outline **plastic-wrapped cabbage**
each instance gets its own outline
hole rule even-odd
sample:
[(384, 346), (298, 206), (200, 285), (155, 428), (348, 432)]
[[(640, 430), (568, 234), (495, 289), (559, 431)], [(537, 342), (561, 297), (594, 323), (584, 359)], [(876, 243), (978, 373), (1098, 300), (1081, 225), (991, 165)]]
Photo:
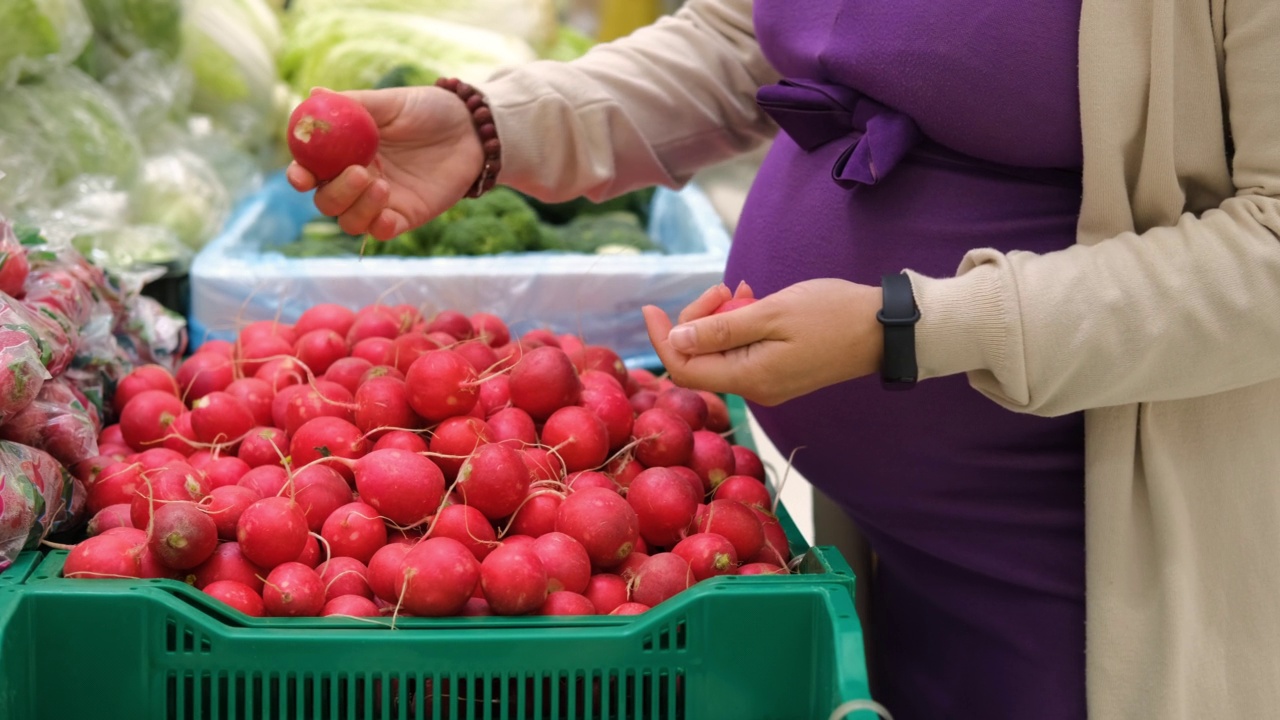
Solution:
[(80, 0), (4, 0), (0, 5), (0, 86), (8, 86), (19, 80), (39, 74), (51, 68), (69, 65), (82, 51), (91, 34), (89, 18)]
[(170, 147), (161, 136), (166, 127), (182, 121), (190, 109), (192, 93), (192, 77), (185, 67), (175, 63), (159, 52), (147, 50), (135, 54), (124, 60), (111, 72), (102, 79), (102, 85), (118, 102), (146, 147)]
[[(68, 67), (43, 77), (38, 81), (21, 85), (9, 90), (0, 106), (0, 137), (5, 137), (4, 154), (14, 153), (19, 161), (10, 173), (19, 173), (34, 161), (42, 162), (49, 170), (40, 187), (57, 188), (82, 175), (102, 175), (130, 181), (137, 171), (141, 152), (140, 143), (118, 103), (102, 86), (79, 70)], [(0, 200), (11, 196), (0, 189)]]
[(76, 65), (94, 77), (101, 79), (115, 72), (132, 57), (140, 53), (156, 54), (171, 62), (178, 57), (181, 45), (181, 22), (184, 0), (82, 0), (92, 23), (93, 33), (84, 51), (76, 61)]
[(554, 0), (293, 0), (289, 8), (290, 15), (298, 16), (336, 9), (374, 9), (410, 13), (487, 29), (496, 32), (521, 38), (540, 51), (556, 42), (558, 25), (557, 10)]
[(338, 90), (372, 88), (390, 71), (397, 68), (414, 68), (419, 77), (454, 76), (481, 79), (501, 68), (536, 60), (533, 48), (520, 38), (472, 26), (408, 13), (365, 9), (333, 9), (303, 14), (289, 27), (280, 68), (295, 89), (304, 94), (316, 85)]
[(179, 240), (193, 250), (198, 250), (220, 229), (230, 210), (230, 197), (212, 167), (201, 156), (189, 151), (180, 149), (173, 152), (151, 157), (146, 160), (138, 183), (131, 193), (132, 217), (136, 223), (166, 227), (173, 231)]

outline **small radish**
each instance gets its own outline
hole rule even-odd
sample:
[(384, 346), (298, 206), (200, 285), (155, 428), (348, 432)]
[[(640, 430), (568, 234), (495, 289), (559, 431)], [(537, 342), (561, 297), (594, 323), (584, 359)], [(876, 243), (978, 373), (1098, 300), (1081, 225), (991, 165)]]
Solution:
[(450, 482), (455, 479), (463, 463), (478, 447), (492, 440), (490, 428), (484, 420), (468, 416), (446, 418), (434, 429), (429, 447), (434, 461)]
[(507, 344), (510, 339), (509, 329), (504, 321), (495, 315), (484, 313), (475, 313), (469, 318), (474, 331), (474, 335), (482, 340), (491, 347), (496, 348)]
[(344, 336), (330, 329), (318, 329), (299, 336), (293, 348), (295, 357), (316, 376), (323, 375), (337, 361), (348, 356), (349, 348)]
[(263, 592), (264, 605), (268, 615), (276, 617), (311, 617), (319, 615), (325, 601), (324, 583), (314, 569), (297, 562), (287, 562), (274, 567), (267, 576)]
[(346, 504), (334, 511), (325, 521), (321, 530), (321, 536), (326, 540), (333, 556), (345, 556), (354, 558), (367, 565), (375, 552), (386, 544), (387, 536), (386, 526), (376, 509), (366, 503), (357, 501)]
[(379, 137), (377, 124), (367, 110), (357, 101), (341, 93), (323, 92), (312, 95), (298, 105), (291, 114), (288, 125), (288, 147), (294, 159), (322, 182), (334, 179), (349, 166), (368, 166), (377, 155)]
[(570, 492), (576, 492), (591, 487), (600, 488), (616, 492), (620, 489), (613, 479), (604, 473), (596, 471), (582, 471), (568, 475), (564, 481)]
[(736, 500), (750, 507), (759, 508), (766, 511), (771, 511), (773, 506), (773, 499), (764, 483), (752, 477), (741, 475), (734, 475), (727, 478), (717, 486), (713, 494), (713, 499), (729, 499)]
[(735, 445), (731, 447), (735, 461), (733, 475), (745, 475), (756, 479), (762, 482), (766, 480), (765, 470), (759, 456), (749, 448)]
[(374, 365), (395, 365), (395, 345), (394, 340), (400, 333), (397, 320), (391, 316), (379, 313), (360, 313), (346, 335), (346, 339), (352, 350), (352, 356), (367, 359)]
[(746, 564), (740, 567), (737, 574), (742, 576), (759, 575), (769, 575), (773, 574), (780, 575), (784, 575), (789, 574), (785, 568), (766, 562), (755, 562)]
[(733, 544), (740, 559), (753, 557), (763, 547), (765, 540), (763, 526), (751, 509), (736, 500), (719, 499), (710, 501), (705, 512), (696, 522), (697, 532), (710, 532), (722, 535)]
[(584, 593), (589, 584), (591, 573), (591, 562), (585, 548), (577, 541), (564, 533), (551, 532), (534, 539), (532, 548), (542, 562), (548, 576), (548, 588), (550, 592), (565, 590), (576, 593)]
[(594, 604), (586, 597), (578, 593), (563, 591), (556, 591), (549, 594), (541, 607), (534, 614), (545, 616), (569, 616), (596, 615)]
[(334, 616), (355, 617), (377, 617), (381, 615), (379, 608), (371, 599), (357, 595), (342, 595), (333, 597), (326, 601), (319, 614), (324, 617)]
[(705, 401), (708, 411), (704, 429), (718, 433), (723, 433), (731, 430), (731, 421), (726, 401), (718, 395), (709, 391), (699, 390), (698, 395)]
[(692, 457), (694, 446), (693, 432), (687, 422), (680, 416), (666, 409), (655, 407), (638, 415), (633, 426), (633, 435), (639, 441), (635, 449), (635, 457), (647, 467), (687, 465)]
[(487, 601), (481, 597), (473, 597), (468, 599), (457, 615), (461, 617), (486, 617), (493, 616), (494, 614)]
[(236, 485), (241, 478), (251, 469), (247, 463), (234, 455), (226, 455), (208, 460), (202, 467), (195, 464), (194, 455), (188, 463), (205, 474), (211, 489)]
[(596, 468), (603, 464), (608, 457), (609, 443), (608, 431), (604, 424), (590, 409), (579, 406), (567, 406), (557, 410), (545, 421), (541, 437), (543, 444), (554, 448), (563, 461), (566, 471), (572, 472)]
[(705, 430), (695, 430), (693, 434), (693, 447), (688, 466), (695, 471), (704, 483), (704, 492), (712, 491), (729, 476), (734, 474), (735, 460), (731, 445), (718, 434)]
[(338, 508), (353, 501), (352, 491), (347, 482), (338, 472), (324, 465), (313, 465), (301, 469), (294, 473), (292, 480), (292, 492), (294, 500), (303, 511), (310, 531), (318, 533), (322, 530), (325, 520)]
[(481, 583), (485, 598), (496, 615), (522, 615), (532, 612), (542, 606), (548, 593), (548, 576), (541, 560), (532, 547), (513, 545), (504, 545), (497, 548), (485, 558), (481, 565)]
[(182, 398), (189, 402), (198, 399), (211, 392), (224, 390), (235, 380), (235, 368), (230, 358), (214, 353), (198, 353), (183, 361), (178, 367), (176, 374), (176, 381)]
[(561, 481), (565, 475), (563, 463), (558, 455), (553, 453), (546, 447), (524, 447), (520, 452), (528, 469), (534, 479), (540, 481)]
[(386, 449), (372, 452), (358, 459), (354, 466), (354, 480), (360, 498), (378, 511), (381, 515), (397, 525), (404, 527), (416, 525), (435, 513), (445, 495), (445, 479), (439, 468), (428, 458), (406, 450)]
[(250, 341), (238, 342), (235, 360), (244, 376), (253, 376), (270, 361), (280, 359), (293, 354), (293, 343), (278, 335), (271, 335), (256, 338)]
[(490, 521), (477, 508), (467, 505), (455, 504), (444, 507), (433, 520), (429, 536), (450, 538), (460, 542), (472, 552), (474, 557), (481, 562), (497, 545), (496, 533)]
[(251, 468), (267, 465), (282, 465), (289, 452), (289, 441), (284, 431), (275, 427), (261, 426), (253, 429), (243, 439), (237, 452), (237, 457)]
[(342, 419), (350, 423), (354, 418), (353, 395), (340, 385), (323, 380), (316, 380), (312, 386), (301, 385), (288, 387), (278, 393), (273, 400), (272, 414), (275, 425), (283, 429), (290, 438), (307, 422), (320, 417), (333, 417)]
[(693, 470), (686, 466), (677, 465), (666, 468), (687, 482), (693, 490), (700, 503), (705, 501), (707, 493), (707, 489), (702, 478)]
[(375, 441), (392, 428), (415, 429), (423, 426), (423, 421), (409, 404), (409, 389), (404, 381), (390, 377), (379, 377), (368, 380), (359, 385), (354, 394), (354, 423), (370, 440)]
[(651, 609), (649, 605), (637, 602), (626, 602), (618, 606), (608, 613), (610, 615), (616, 615), (620, 616), (635, 615), (641, 614)]
[(275, 337), (281, 339), (291, 346), (297, 339), (297, 334), (293, 326), (273, 320), (253, 321), (240, 330), (237, 337), (237, 346), (267, 338)]
[(109, 506), (130, 503), (136, 494), (137, 488), (143, 485), (142, 473), (143, 468), (135, 463), (116, 462), (104, 468), (96, 482), (88, 488), (86, 502), (88, 512), (96, 514)]
[[(486, 344), (476, 341), (469, 341), (457, 345), (453, 349), (466, 359), (478, 373), (484, 373), (497, 365), (498, 358), (495, 352)], [(505, 393), (509, 400), (509, 390)]]
[(206, 512), (214, 523), (218, 539), (230, 541), (235, 539), (237, 524), (242, 513), (251, 505), (264, 497), (254, 488), (235, 485), (214, 487), (209, 493), (205, 506)]
[(252, 412), (240, 399), (226, 392), (214, 391), (193, 402), (190, 414), (191, 426), (197, 441), (206, 444), (219, 444), (228, 445), (237, 442), (255, 426), (255, 420)]
[(745, 559), (749, 563), (756, 563), (763, 562), (785, 567), (792, 556), (790, 550), (790, 543), (785, 531), (776, 517), (759, 509), (752, 508), (756, 515), (761, 521), (764, 532), (765, 542), (760, 551), (750, 558)]
[(655, 391), (643, 389), (630, 395), (628, 399), (634, 411), (638, 415), (651, 409), (655, 406), (658, 395)]
[(705, 401), (696, 391), (684, 388), (676, 387), (659, 394), (655, 402), (655, 407), (670, 411), (682, 418), (691, 429), (695, 431), (702, 430), (705, 426), (708, 415), (708, 409)]
[(143, 451), (162, 442), (170, 432), (170, 426), (187, 410), (182, 400), (169, 392), (158, 390), (147, 390), (139, 393), (131, 399), (120, 413), (120, 425), (123, 438), (128, 445), (138, 451)]
[(314, 535), (308, 534), (305, 541), (303, 550), (294, 561), (313, 569), (317, 567), (320, 563), (321, 552), (319, 542)]
[(64, 562), (63, 576), (69, 578), (103, 579), (120, 578), (139, 578), (140, 574), (137, 554), (134, 549), (139, 545), (131, 539), (117, 534), (108, 533), (89, 538), (73, 547)]
[(397, 600), (399, 589), (395, 583), (404, 557), (410, 550), (412, 545), (404, 543), (388, 543), (376, 551), (367, 564), (365, 577), (371, 592), (378, 598), (384, 601), (393, 603)]
[(536, 426), (530, 415), (523, 410), (513, 407), (501, 409), (489, 416), (486, 422), (490, 430), (491, 441), (508, 445), (517, 449), (536, 444), (538, 440)]
[(511, 407), (509, 378), (505, 375), (489, 375), (480, 384), (479, 404), (487, 418), (501, 410)]
[(628, 582), (619, 575), (608, 573), (601, 573), (591, 576), (584, 594), (591, 601), (596, 610), (597, 614), (604, 615), (610, 614), (616, 607), (628, 602), (630, 594)]
[(453, 340), (449, 337), (443, 344), (435, 339), (424, 334), (411, 332), (395, 338), (393, 342), (395, 356), (394, 367), (399, 371), (407, 375), (408, 371), (414, 362), (425, 353), (445, 347), (452, 344)]
[(555, 347), (539, 347), (525, 353), (509, 375), (509, 388), (513, 405), (527, 411), (535, 421), (545, 420), (560, 408), (577, 404), (581, 397), (582, 386), (571, 360), (563, 351)]
[(481, 579), (481, 565), (463, 544), (450, 538), (431, 537), (414, 546), (404, 557), (396, 579), (397, 597), (403, 608), (413, 615), (435, 617), (456, 615), (471, 597)]
[(327, 329), (335, 332), (344, 337), (355, 320), (355, 312), (344, 306), (330, 303), (322, 303), (310, 307), (301, 314), (293, 327), (295, 333), (300, 337), (311, 331), (322, 329)]
[(256, 492), (262, 497), (273, 497), (281, 494), (288, 481), (288, 473), (283, 467), (276, 465), (264, 465), (253, 468), (244, 474), (237, 482), (238, 486), (251, 489)]
[(430, 446), (418, 433), (402, 430), (391, 430), (382, 435), (375, 443), (372, 448), (373, 451), (392, 448), (415, 452), (426, 452)]
[(621, 564), (611, 570), (628, 581), (632, 581), (642, 565), (649, 559), (650, 555), (646, 552), (639, 550), (633, 550)]
[(701, 581), (714, 576), (736, 574), (738, 562), (736, 550), (731, 542), (722, 536), (714, 533), (698, 533), (687, 537), (674, 546), (672, 552), (682, 558), (688, 563), (696, 581)]
[(345, 357), (337, 360), (330, 365), (322, 378), (340, 385), (355, 395), (359, 387), (363, 375), (374, 366), (369, 360), (359, 357)]
[[(624, 495), (633, 479), (647, 468), (629, 453), (618, 458), (606, 468), (607, 473), (612, 479), (616, 486)], [(671, 466), (675, 469), (682, 466)], [(691, 472), (696, 480), (696, 474)], [(697, 484), (702, 485), (699, 479)]]
[(114, 527), (132, 527), (129, 504), (123, 503), (117, 503), (104, 508), (93, 516), (86, 525), (86, 535), (91, 536), (98, 535)]
[(252, 375), (252, 379), (264, 382), (272, 394), (272, 398), (282, 390), (287, 387), (308, 383), (309, 379), (308, 368), (295, 358), (291, 357), (282, 357), (269, 360), (261, 365)]
[(641, 566), (632, 582), (632, 601), (653, 607), (692, 586), (696, 581), (690, 566), (681, 556), (669, 552), (653, 555)]
[(557, 517), (556, 531), (566, 533), (584, 546), (594, 566), (607, 569), (618, 566), (632, 551), (639, 537), (639, 522), (635, 510), (618, 494), (608, 490), (588, 488), (569, 495), (562, 504)]
[(237, 524), (237, 541), (246, 558), (265, 569), (269, 570), (283, 563), (295, 560), (304, 549), (308, 535), (305, 515), (289, 497), (268, 497), (256, 502), (244, 510)]
[(194, 354), (207, 353), (219, 354), (230, 359), (234, 352), (234, 344), (228, 341), (227, 340), (208, 340), (201, 344), (195, 349)]
[(507, 532), (536, 538), (554, 531), (555, 521), (563, 497), (559, 492), (543, 489), (531, 488), (530, 492), (511, 518)]
[(179, 396), (179, 387), (170, 371), (162, 366), (154, 364), (148, 364), (137, 367), (119, 381), (112, 399), (112, 405), (117, 414), (121, 412), (129, 400), (144, 391), (153, 390), (167, 392), (175, 396)]
[(189, 465), (187, 457), (180, 452), (165, 448), (152, 448), (137, 454), (134, 460), (146, 470), (157, 470), (173, 464), (182, 465)]
[(460, 312), (453, 310), (443, 310), (435, 315), (428, 323), (426, 327), (426, 332), (443, 332), (451, 336), (456, 340), (468, 340), (474, 335), (475, 329), (470, 319)]
[(179, 502), (183, 501), (200, 502), (207, 496), (210, 489), (204, 475), (184, 463), (173, 463), (145, 473), (131, 501), (131, 520), (134, 527), (144, 529), (148, 527), (155, 509), (170, 502)]
[(679, 542), (693, 521), (701, 497), (699, 493), (695, 493), (688, 483), (667, 468), (656, 467), (647, 469), (633, 480), (627, 491), (626, 501), (635, 511), (639, 524), (640, 534), (648, 544), (660, 547), (669, 547)]
[(261, 593), (266, 572), (243, 556), (238, 542), (225, 542), (218, 545), (211, 556), (203, 563), (188, 574), (187, 582), (200, 589), (216, 581), (227, 580), (243, 583), (255, 592)]
[(419, 415), (431, 422), (438, 422), (448, 417), (468, 414), (478, 401), (477, 373), (465, 359), (452, 350), (431, 350), (415, 360), (406, 373), (406, 382), (410, 389), (409, 403)]
[(584, 389), (582, 396), (583, 405), (591, 410), (603, 423), (607, 432), (609, 451), (617, 451), (627, 443), (632, 435), (635, 413), (628, 399), (621, 391), (615, 392), (596, 389)]
[(290, 440), (290, 456), (295, 467), (302, 467), (316, 461), (335, 470), (349, 481), (354, 477), (352, 467), (343, 460), (355, 460), (364, 456), (368, 449), (369, 442), (355, 425), (342, 418), (323, 416), (309, 420), (298, 428)]
[(230, 580), (219, 580), (204, 586), (203, 591), (210, 596), (251, 617), (263, 617), (265, 613), (265, 605), (260, 595), (251, 588), (242, 583)]
[(325, 597), (327, 601), (343, 595), (354, 595), (370, 599), (374, 596), (367, 580), (367, 567), (357, 559), (343, 556), (336, 556), (316, 566), (316, 571), (326, 586)]
[(530, 473), (520, 452), (501, 444), (486, 444), (479, 447), (464, 463), (458, 473), (456, 488), (464, 503), (477, 509), (491, 520), (503, 518), (514, 512), (526, 495), (530, 484)]

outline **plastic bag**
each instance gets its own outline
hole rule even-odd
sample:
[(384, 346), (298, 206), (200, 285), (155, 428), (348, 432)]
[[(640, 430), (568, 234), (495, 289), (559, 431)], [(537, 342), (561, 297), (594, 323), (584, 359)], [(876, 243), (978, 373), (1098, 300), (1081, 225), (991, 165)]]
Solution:
[(179, 149), (169, 153), (148, 158), (144, 164), (141, 177), (131, 196), (131, 216), (137, 223), (168, 228), (174, 232), (178, 240), (194, 251), (202, 247), (222, 228), (230, 209), (230, 197), (214, 170), (203, 158), (191, 151)]
[(21, 551), (34, 548), (49, 535), (75, 529), (84, 519), (86, 494), (83, 485), (48, 453), (19, 443), (0, 441), (0, 571), (9, 566)]
[(36, 312), (25, 306), (21, 302), (7, 296), (0, 295), (0, 329), (20, 333), (34, 342), (41, 362), (51, 376), (55, 376), (61, 373), (70, 363), (74, 355), (74, 345), (64, 329), (65, 323), (46, 316), (43, 312)]
[(5, 0), (0, 5), (0, 87), (10, 87), (19, 80), (34, 77), (54, 68), (71, 64), (84, 48), (92, 32), (89, 18), (80, 0)]
[(43, 385), (51, 377), (42, 362), (37, 343), (26, 333), (18, 330), (0, 329), (0, 424), (22, 411), (35, 400)]
[(44, 450), (64, 465), (69, 466), (98, 454), (97, 437), (101, 422), (96, 410), (61, 376), (47, 381), (34, 401), (0, 426), (0, 439), (12, 441)]

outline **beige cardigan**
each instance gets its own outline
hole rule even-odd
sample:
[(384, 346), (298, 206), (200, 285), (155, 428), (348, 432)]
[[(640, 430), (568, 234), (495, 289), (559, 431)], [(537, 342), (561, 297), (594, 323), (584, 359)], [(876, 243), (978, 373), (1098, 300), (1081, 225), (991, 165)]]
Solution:
[[(1087, 659), (1089, 708), (1093, 719), (1262, 719), (1280, 715), (1280, 0), (1084, 0), (1080, 32), (1080, 93), (1084, 147), (1084, 194), (1076, 247), (1045, 255), (974, 249), (951, 279), (912, 278), (923, 317), (916, 336), (922, 375), (930, 377), (966, 372), (975, 387), (1008, 409), (1046, 415), (1086, 411)], [(481, 87), (491, 99), (504, 148), (502, 182), (545, 197), (607, 196), (647, 183), (684, 183), (696, 169), (759, 143), (774, 131), (752, 102), (755, 88), (776, 78), (755, 45), (748, 0), (689, 0), (683, 12), (568, 66), (536, 65), (501, 74)]]

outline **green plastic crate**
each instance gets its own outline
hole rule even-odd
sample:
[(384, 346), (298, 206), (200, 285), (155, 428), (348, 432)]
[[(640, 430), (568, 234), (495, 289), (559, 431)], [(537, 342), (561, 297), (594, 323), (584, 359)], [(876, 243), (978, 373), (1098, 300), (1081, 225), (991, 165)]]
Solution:
[[(638, 617), (401, 618), (392, 630), (389, 619), (299, 618), (249, 618), (180, 582), (165, 580), (68, 580), (60, 577), (66, 552), (26, 553), (0, 579), (0, 718), (6, 720), (151, 718), (252, 720), (297, 719), (615, 720), (752, 718), (767, 719), (825, 718), (844, 701), (869, 697), (861, 634), (853, 603), (854, 573), (833, 548), (808, 548), (784, 509), (779, 515), (801, 562), (798, 575), (708, 579)], [(735, 425), (745, 418), (738, 402)]]

